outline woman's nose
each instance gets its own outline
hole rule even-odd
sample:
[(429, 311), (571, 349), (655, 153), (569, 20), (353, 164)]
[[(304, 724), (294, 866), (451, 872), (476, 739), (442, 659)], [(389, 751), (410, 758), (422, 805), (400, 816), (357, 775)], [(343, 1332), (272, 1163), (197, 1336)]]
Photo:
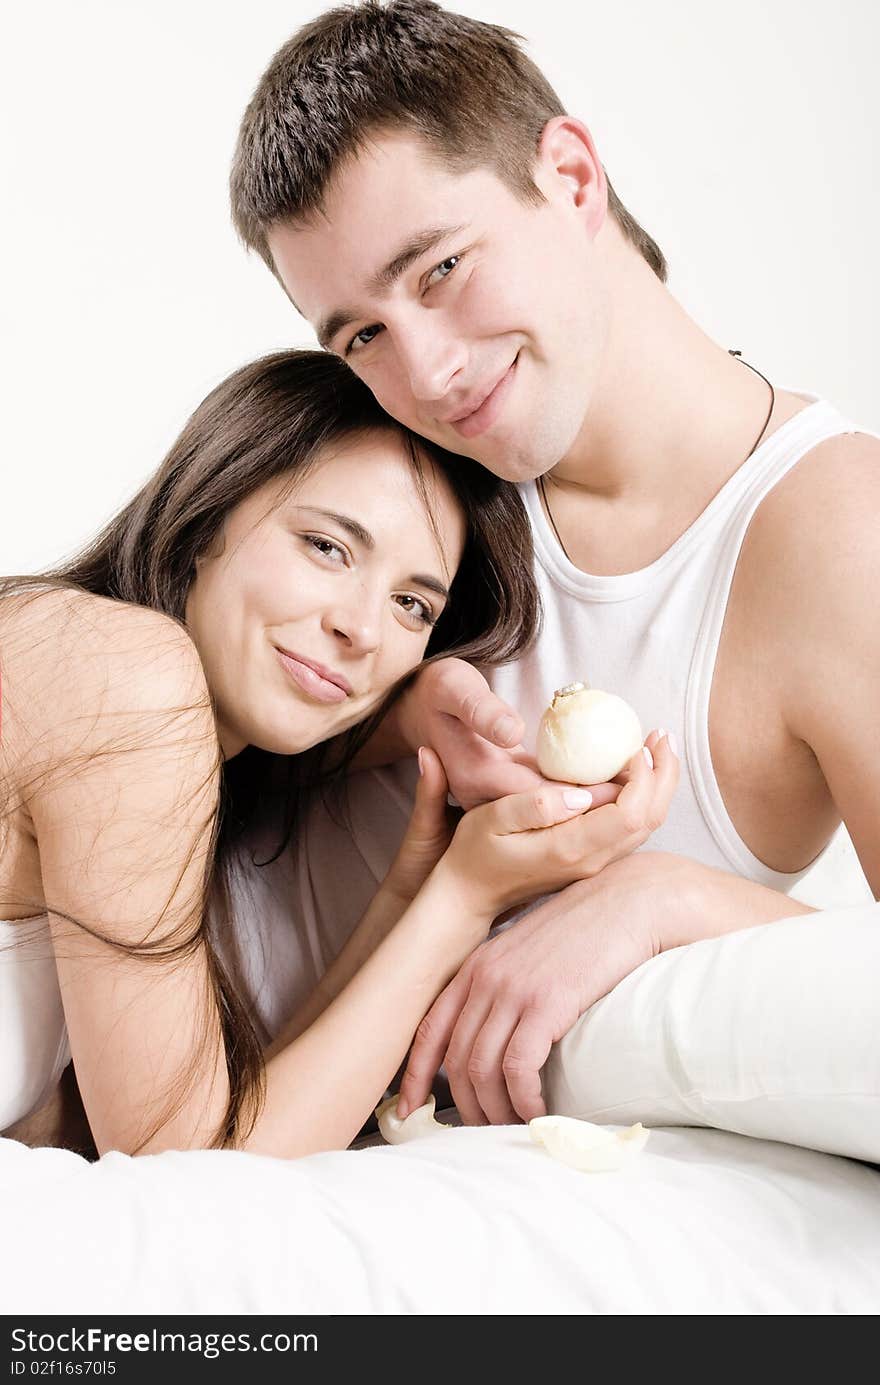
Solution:
[(377, 603), (370, 599), (368, 592), (354, 593), (351, 602), (338, 603), (326, 612), (323, 621), (324, 629), (355, 652), (363, 654), (375, 651), (380, 643), (381, 613)]

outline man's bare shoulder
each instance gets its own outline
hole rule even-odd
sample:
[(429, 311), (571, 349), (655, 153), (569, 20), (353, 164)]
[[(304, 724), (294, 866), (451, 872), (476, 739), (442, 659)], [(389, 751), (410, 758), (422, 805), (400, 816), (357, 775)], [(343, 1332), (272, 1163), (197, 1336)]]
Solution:
[(780, 709), (792, 734), (812, 748), (852, 833), (840, 781), (849, 773), (856, 748), (873, 742), (880, 677), (880, 529), (880, 440), (865, 434), (846, 434), (827, 440), (811, 451), (774, 489), (759, 508), (745, 537), (738, 574), (744, 614), (757, 640), (756, 656), (779, 691)]
[(876, 734), (880, 671), (880, 526), (880, 440), (864, 434), (847, 434), (826, 441), (807, 455), (767, 498), (758, 511), (742, 551), (752, 614), (760, 634), (760, 667), (772, 675), (781, 699), (781, 710), (790, 733), (810, 749), (854, 843), (867, 879), (880, 898), (880, 755)]
[(874, 609), (864, 607), (868, 596), (873, 604), (880, 572), (880, 439), (864, 433), (842, 434), (820, 443), (795, 466), (763, 501), (751, 523), (741, 557), (752, 591), (761, 594), (774, 620), (797, 621), (807, 631), (817, 633), (842, 617), (850, 616), (858, 623), (874, 618)]

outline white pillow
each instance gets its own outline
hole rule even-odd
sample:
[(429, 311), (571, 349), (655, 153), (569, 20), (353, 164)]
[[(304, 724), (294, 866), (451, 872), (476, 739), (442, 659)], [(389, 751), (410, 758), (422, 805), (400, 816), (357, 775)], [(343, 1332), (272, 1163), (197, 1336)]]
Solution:
[(880, 1163), (880, 906), (874, 903), (788, 919), (671, 950), (642, 965), (590, 1009), (554, 1048), (542, 1074), (547, 1110), (600, 1123), (708, 1126)]

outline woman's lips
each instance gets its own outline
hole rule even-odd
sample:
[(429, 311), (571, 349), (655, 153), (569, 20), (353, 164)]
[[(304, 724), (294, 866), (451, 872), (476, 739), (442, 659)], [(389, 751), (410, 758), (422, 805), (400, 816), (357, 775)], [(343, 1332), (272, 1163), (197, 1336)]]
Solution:
[(498, 419), (512, 384), (518, 359), (518, 355), (508, 369), (483, 402), (474, 412), (461, 419), (454, 421), (451, 426), (463, 437), (471, 439), (488, 430)]
[(340, 703), (345, 701), (349, 695), (344, 688), (320, 675), (311, 666), (280, 650), (276, 646), (275, 651), (285, 671), (296, 684), (308, 695), (324, 703)]

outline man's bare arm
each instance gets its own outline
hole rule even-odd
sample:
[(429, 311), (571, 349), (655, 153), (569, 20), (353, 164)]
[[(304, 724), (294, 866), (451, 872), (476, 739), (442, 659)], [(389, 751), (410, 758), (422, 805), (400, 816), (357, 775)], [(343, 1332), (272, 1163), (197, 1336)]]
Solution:
[(798, 467), (797, 484), (764, 502), (751, 557), (777, 632), (786, 725), (815, 757), (839, 813), (851, 837), (875, 898), (880, 897), (880, 440), (856, 433), (831, 440)]
[(579, 882), (553, 896), (513, 927), (477, 947), (435, 1002), (419, 1027), (403, 1079), (398, 1111), (407, 1112), (426, 1100), (434, 1073), (444, 1063), (456, 1106), (466, 1124), (514, 1122), (545, 1114), (540, 1073), (552, 1047), (584, 1013), (634, 970), (663, 950), (813, 911), (807, 906), (764, 886), (668, 853), (640, 852), (613, 863), (593, 879)]

